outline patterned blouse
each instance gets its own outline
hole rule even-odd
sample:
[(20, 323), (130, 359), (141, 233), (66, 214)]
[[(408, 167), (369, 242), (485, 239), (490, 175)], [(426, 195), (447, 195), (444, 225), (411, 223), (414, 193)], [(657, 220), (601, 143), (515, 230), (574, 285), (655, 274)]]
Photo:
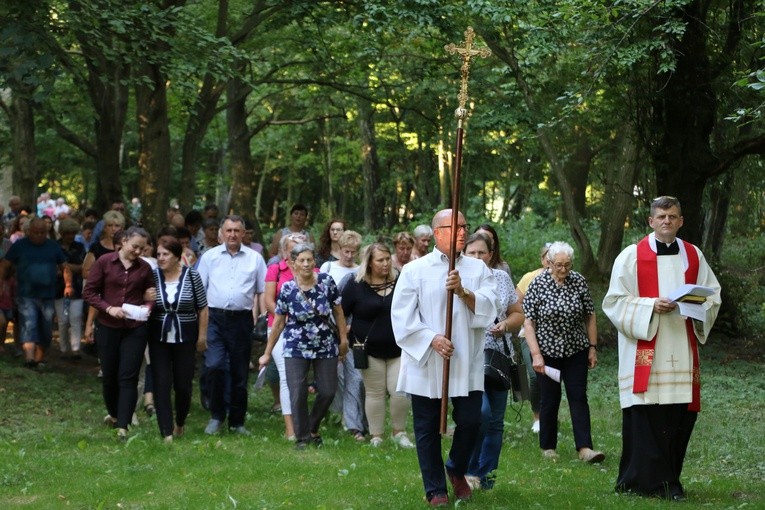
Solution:
[(206, 293), (200, 277), (196, 270), (183, 266), (176, 284), (166, 283), (162, 269), (155, 269), (153, 273), (157, 294), (149, 321), (149, 335), (150, 341), (173, 343), (179, 343), (196, 342), (198, 338), (198, 311), (207, 307)]
[(553, 278), (549, 270), (545, 270), (531, 282), (523, 301), (523, 310), (526, 318), (535, 322), (536, 336), (543, 356), (554, 358), (565, 358), (590, 347), (585, 325), (585, 319), (594, 312), (594, 305), (585, 278), (575, 271), (571, 271), (562, 284), (558, 285)]
[(496, 337), (488, 331), (496, 324), (506, 319), (508, 306), (517, 302), (518, 298), (514, 286), (510, 277), (507, 272), (502, 269), (491, 269), (497, 282), (497, 288), (500, 304), (498, 315), (494, 323), (486, 329), (485, 336), (485, 349), (494, 349), (504, 353), (510, 356), (514, 354), (510, 334), (505, 335), (509, 352), (506, 351), (500, 337)]
[(325, 273), (317, 273), (317, 285), (307, 291), (302, 291), (295, 280), (288, 281), (282, 285), (275, 308), (275, 314), (286, 315), (286, 322), (283, 334), (284, 342), (284, 358), (320, 359), (339, 357), (339, 340), (330, 325), (333, 307), (341, 303), (339, 291), (332, 277)]

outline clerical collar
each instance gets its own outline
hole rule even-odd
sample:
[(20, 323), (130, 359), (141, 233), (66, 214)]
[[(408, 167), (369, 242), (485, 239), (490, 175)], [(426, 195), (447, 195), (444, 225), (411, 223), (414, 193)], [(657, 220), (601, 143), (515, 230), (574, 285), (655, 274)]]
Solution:
[(661, 241), (656, 240), (657, 256), (668, 255), (675, 255), (679, 254), (679, 246), (676, 238), (672, 243), (667, 244)]

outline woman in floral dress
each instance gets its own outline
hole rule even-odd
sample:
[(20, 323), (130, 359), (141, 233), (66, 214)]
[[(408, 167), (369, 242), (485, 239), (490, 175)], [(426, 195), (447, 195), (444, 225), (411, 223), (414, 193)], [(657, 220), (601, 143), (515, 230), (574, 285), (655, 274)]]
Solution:
[[(340, 302), (340, 295), (333, 279), (327, 273), (315, 273), (314, 245), (310, 243), (299, 243), (290, 251), (290, 263), (294, 280), (284, 283), (280, 290), (275, 309), (275, 318), (265, 351), (259, 362), (261, 368), (269, 363), (274, 345), (283, 331), (285, 367), (290, 398), (297, 449), (305, 449), (308, 444), (322, 445), (319, 428), (334, 397), (337, 385), (337, 368), (338, 358), (344, 358), (348, 350), (345, 320)], [(308, 371), (313, 366), (317, 391), (316, 398), (309, 414), (308, 403)]]

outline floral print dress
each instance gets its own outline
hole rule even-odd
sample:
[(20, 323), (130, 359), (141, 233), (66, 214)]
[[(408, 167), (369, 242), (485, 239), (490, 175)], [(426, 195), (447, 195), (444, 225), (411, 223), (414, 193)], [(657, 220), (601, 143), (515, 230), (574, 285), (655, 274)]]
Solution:
[(281, 288), (276, 305), (275, 314), (286, 315), (286, 322), (283, 334), (284, 342), (284, 358), (320, 359), (339, 357), (338, 339), (331, 324), (333, 307), (340, 304), (341, 300), (337, 286), (331, 276), (325, 273), (317, 273), (317, 285), (306, 291), (302, 291), (295, 280), (285, 282)]

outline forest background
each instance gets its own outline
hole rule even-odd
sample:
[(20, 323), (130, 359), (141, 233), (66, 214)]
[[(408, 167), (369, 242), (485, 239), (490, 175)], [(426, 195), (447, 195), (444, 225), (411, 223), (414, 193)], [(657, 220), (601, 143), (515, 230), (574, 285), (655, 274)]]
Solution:
[(337, 216), (362, 232), (394, 232), (429, 220), (434, 211), (449, 204), (461, 59), (444, 51), (445, 44), (462, 42), (467, 25), (476, 29), (477, 45), (490, 47), (492, 57), (472, 60), (461, 191), (463, 208), (473, 223), (486, 219), (501, 229), (505, 254), (517, 275), (535, 267), (541, 228), (555, 228), (577, 248), (577, 269), (596, 282), (604, 282), (621, 247), (644, 234), (649, 201), (658, 194), (678, 196), (684, 206), (683, 238), (700, 245), (721, 276), (726, 306), (719, 323), (733, 335), (749, 337), (765, 329), (765, 256), (761, 241), (765, 218), (764, 50), (765, 6), (762, 0), (585, 0), (533, 1), (441, 0), (362, 1), (176, 0), (126, 2), (115, 0), (5, 0), (0, 7), (0, 168), (12, 173), (13, 192), (31, 205), (42, 190), (104, 211), (114, 198), (139, 197), (146, 225), (153, 232), (164, 220), (166, 207), (175, 202), (183, 212), (210, 202), (245, 215), (255, 223), (256, 238), (269, 240), (271, 232), (285, 224), (289, 207), (298, 201), (309, 205), (315, 229)]

